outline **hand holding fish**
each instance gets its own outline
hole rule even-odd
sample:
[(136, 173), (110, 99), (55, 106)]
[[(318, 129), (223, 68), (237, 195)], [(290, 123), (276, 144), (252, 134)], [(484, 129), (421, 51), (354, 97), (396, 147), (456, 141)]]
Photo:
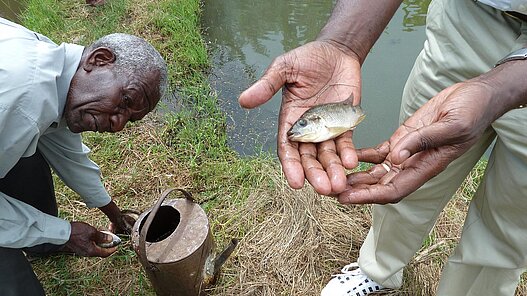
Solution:
[(114, 236), (97, 230), (92, 226), (83, 222), (70, 222), (71, 226), (71, 230), (70, 237), (67, 243), (61, 246), (60, 252), (73, 253), (80, 256), (95, 257), (107, 257), (116, 251), (117, 247), (112, 244), (105, 247), (100, 246), (111, 242), (114, 240)]
[(99, 208), (108, 218), (110, 221), (109, 230), (117, 234), (130, 234), (135, 220), (131, 214), (130, 210), (121, 211), (119, 207), (115, 203), (114, 201), (110, 201), (108, 204)]
[(359, 160), (376, 164), (366, 172), (358, 172), (348, 175), (348, 189), (337, 196), (340, 203), (347, 204), (379, 203), (377, 204), (396, 203), (417, 189), (427, 181), (441, 172), (454, 160), (465, 152), (479, 139), (486, 129), (501, 113), (497, 113), (496, 108), (488, 108), (492, 102), (492, 92), (486, 84), (472, 83), (458, 83), (444, 90), (421, 107), (398, 128), (389, 140), (374, 148), (361, 149), (357, 151)]
[(284, 173), (289, 184), (293, 188), (298, 189), (302, 187), (306, 178), (317, 191), (322, 194), (341, 193), (346, 187), (346, 181), (345, 168), (351, 169), (357, 166), (358, 162), (354, 146), (351, 140), (352, 132), (348, 131), (338, 137), (317, 144), (292, 141), (288, 136), (288, 132), (305, 111), (314, 106), (329, 103), (336, 103), (344, 100), (353, 94), (353, 105), (358, 105), (360, 101), (361, 81), (359, 60), (356, 55), (336, 44), (328, 41), (315, 41), (299, 47), (276, 58), (259, 80), (240, 95), (239, 100), (240, 105), (245, 108), (253, 108), (263, 104), (272, 98), (277, 91), (282, 88), (282, 103), (279, 116), (278, 137), (278, 154)]

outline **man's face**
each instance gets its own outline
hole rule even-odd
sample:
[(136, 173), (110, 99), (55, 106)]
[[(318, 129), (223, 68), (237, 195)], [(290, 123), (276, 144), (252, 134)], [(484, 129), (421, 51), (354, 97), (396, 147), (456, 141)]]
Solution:
[(65, 107), (64, 114), (69, 129), (75, 133), (86, 131), (115, 132), (122, 130), (128, 121), (135, 121), (141, 119), (154, 108), (159, 99), (158, 87), (159, 83), (159, 73), (135, 73), (131, 75), (122, 75), (118, 78), (111, 69), (115, 64), (109, 63), (103, 66), (84, 67), (81, 65), (72, 80)]

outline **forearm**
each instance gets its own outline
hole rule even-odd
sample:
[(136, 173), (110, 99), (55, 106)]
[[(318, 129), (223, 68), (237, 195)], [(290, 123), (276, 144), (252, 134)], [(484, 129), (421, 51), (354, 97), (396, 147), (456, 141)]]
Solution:
[(111, 201), (106, 205), (98, 208), (108, 217), (108, 218), (111, 222), (115, 223), (119, 223), (120, 222), (121, 212), (118, 206), (112, 201)]
[(490, 116), (495, 120), (510, 110), (514, 109), (527, 104), (527, 60), (520, 60), (516, 61), (510, 61), (498, 66), (483, 74), (471, 80), (477, 83), (481, 83), (487, 87), (491, 93), (492, 103), (492, 108), (489, 108)]
[(330, 18), (318, 36), (316, 40), (328, 40), (336, 43), (342, 46), (347, 50), (351, 50), (358, 57), (361, 64), (363, 63), (367, 55), (387, 25), (402, 1), (400, 0), (388, 0), (384, 1), (374, 0), (339, 0), (336, 5)]
[(41, 152), (55, 172), (64, 182), (65, 184), (80, 195), (88, 207), (92, 208), (107, 205), (111, 200), (109, 195), (101, 182), (101, 176), (99, 167), (88, 158), (89, 149), (83, 145), (79, 134), (73, 134), (64, 128), (53, 133), (49, 133), (43, 136), (39, 140), (38, 147)]

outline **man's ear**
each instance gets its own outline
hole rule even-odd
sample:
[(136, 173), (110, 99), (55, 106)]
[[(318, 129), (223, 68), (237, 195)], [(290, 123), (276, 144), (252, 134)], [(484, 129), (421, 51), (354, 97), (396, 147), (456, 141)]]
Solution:
[(116, 58), (114, 53), (110, 49), (106, 47), (99, 47), (94, 49), (89, 52), (85, 61), (83, 67), (85, 71), (89, 72), (95, 67), (105, 66), (114, 62)]

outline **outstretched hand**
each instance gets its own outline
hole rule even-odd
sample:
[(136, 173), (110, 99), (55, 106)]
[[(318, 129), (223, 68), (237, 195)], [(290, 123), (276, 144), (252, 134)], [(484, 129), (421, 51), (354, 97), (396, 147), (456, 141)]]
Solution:
[(379, 203), (377, 204), (396, 203), (417, 189), (427, 181), (438, 174), (446, 168), (448, 164), (468, 150), (481, 136), (485, 130), (495, 119), (496, 113), (490, 108), (491, 92), (485, 84), (466, 82), (454, 85), (444, 90), (421, 107), (398, 128), (389, 140), (374, 148), (362, 149), (357, 151), (359, 161), (368, 162), (376, 164), (366, 172), (359, 172), (348, 175), (348, 189), (337, 196), (340, 203), (350, 204)]
[(360, 102), (361, 83), (360, 78), (360, 65), (356, 56), (338, 45), (325, 41), (315, 41), (299, 47), (276, 58), (259, 80), (240, 95), (239, 100), (240, 105), (245, 108), (253, 108), (261, 105), (270, 100), (277, 91), (282, 88), (282, 102), (279, 117), (277, 148), (280, 162), (287, 181), (292, 188), (298, 189), (302, 187), (306, 178), (316, 191), (322, 194), (341, 193), (346, 187), (345, 167), (349, 169), (357, 166), (358, 162), (354, 147), (351, 138), (353, 132), (348, 132), (334, 139), (317, 144), (290, 142), (287, 137), (287, 132), (299, 117), (309, 108), (319, 104), (342, 101), (354, 94), (354, 105)]

